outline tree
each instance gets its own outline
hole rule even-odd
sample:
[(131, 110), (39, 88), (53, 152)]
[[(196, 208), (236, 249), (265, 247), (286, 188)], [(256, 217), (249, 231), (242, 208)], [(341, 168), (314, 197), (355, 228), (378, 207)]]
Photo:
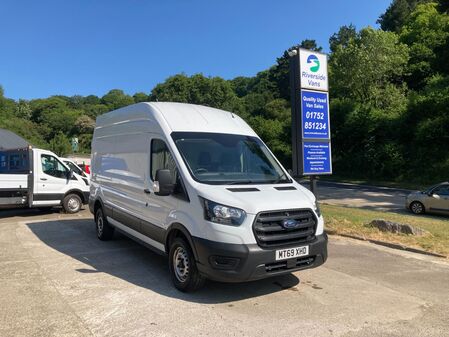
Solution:
[(50, 150), (57, 154), (58, 156), (62, 157), (70, 153), (71, 151), (71, 146), (70, 142), (66, 136), (61, 132), (58, 132), (55, 136), (50, 142)]
[(404, 74), (408, 59), (408, 47), (404, 44), (400, 43), (395, 33), (380, 31), (369, 27), (361, 30), (357, 35), (355, 39), (351, 39), (346, 45), (337, 45), (335, 52), (331, 54), (329, 65), (331, 92), (332, 95), (340, 97), (351, 97), (361, 102), (376, 102), (377, 90), (386, 88), (388, 83), (400, 82)]
[(190, 77), (183, 74), (179, 74), (168, 78), (165, 82), (157, 85), (152, 91), (150, 97), (151, 101), (163, 101), (180, 102), (198, 104), (229, 110), (236, 112), (239, 110), (238, 98), (234, 92), (231, 83), (219, 77), (206, 77), (201, 74), (197, 74)]
[(109, 110), (113, 110), (129, 105), (134, 104), (134, 100), (131, 96), (127, 95), (122, 90), (116, 89), (112, 89), (114, 90), (110, 90), (107, 94), (103, 96), (101, 100), (103, 104), (105, 104), (108, 106)]
[(17, 117), (29, 120), (30, 119), (32, 114), (32, 110), (30, 105), (28, 101), (21, 99), (19, 99), (16, 109), (16, 114), (15, 114)]
[(83, 115), (79, 117), (78, 117), (74, 124), (74, 128), (73, 132), (76, 134), (85, 134), (92, 133), (95, 127), (95, 121), (92, 120), (89, 116)]
[(133, 98), (135, 103), (144, 102), (148, 102), (149, 100), (149, 96), (146, 94), (142, 92), (139, 92), (135, 94), (134, 93)]
[(436, 70), (440, 67), (440, 64), (447, 64), (448, 60), (439, 58), (438, 51), (442, 52), (442, 56), (447, 55), (447, 51), (444, 51), (449, 39), (449, 15), (440, 13), (438, 11), (436, 3), (428, 3), (418, 5), (415, 10), (411, 13), (400, 33), (400, 40), (405, 43), (410, 47), (410, 59), (408, 69), (410, 74), (407, 78), (407, 82), (411, 88), (420, 89), (424, 87), (428, 78), (436, 74)]
[(348, 25), (350, 26), (343, 25), (345, 26), (340, 27), (339, 32), (335, 33), (330, 37), (329, 42), (331, 52), (336, 52), (336, 51), (338, 47), (342, 48), (346, 48), (349, 44), (357, 38), (357, 34), (356, 27), (352, 24)]
[(377, 21), (381, 26), (382, 29), (386, 31), (399, 32), (411, 13), (412, 13), (418, 4), (430, 2), (432, 0), (393, 0), (392, 2), (385, 12), (381, 15)]

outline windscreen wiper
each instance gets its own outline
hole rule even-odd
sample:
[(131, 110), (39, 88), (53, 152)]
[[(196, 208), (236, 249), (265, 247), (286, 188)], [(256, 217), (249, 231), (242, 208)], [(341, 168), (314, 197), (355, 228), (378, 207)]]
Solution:
[(284, 172), (272, 183), (277, 184), (282, 182), (282, 180), (285, 180), (286, 183), (290, 183), (291, 182), (289, 178), (288, 180), (286, 173)]
[(251, 180), (241, 180), (237, 181), (233, 181), (224, 183), (224, 184), (229, 185), (248, 184), (252, 184), (256, 183), (255, 181)]

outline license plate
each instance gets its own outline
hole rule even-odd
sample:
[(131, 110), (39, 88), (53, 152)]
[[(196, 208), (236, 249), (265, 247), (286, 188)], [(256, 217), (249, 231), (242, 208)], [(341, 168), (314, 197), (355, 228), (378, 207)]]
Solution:
[(301, 246), (303, 247), (287, 248), (289, 249), (276, 250), (276, 261), (299, 257), (308, 255), (309, 253), (309, 246)]

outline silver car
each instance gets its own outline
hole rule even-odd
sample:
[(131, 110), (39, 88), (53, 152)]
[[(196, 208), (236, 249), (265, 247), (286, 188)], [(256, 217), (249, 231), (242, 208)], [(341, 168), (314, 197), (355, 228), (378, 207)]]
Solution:
[(430, 213), (447, 214), (449, 215), (449, 182), (445, 182), (431, 187), (424, 191), (413, 192), (409, 194), (406, 198), (406, 208), (411, 210), (414, 214), (421, 214), (426, 212)]

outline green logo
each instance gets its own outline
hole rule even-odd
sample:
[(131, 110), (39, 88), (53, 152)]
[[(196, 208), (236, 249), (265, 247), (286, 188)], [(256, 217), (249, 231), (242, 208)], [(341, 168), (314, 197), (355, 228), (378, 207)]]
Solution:
[(320, 67), (320, 63), (318, 57), (315, 55), (311, 54), (307, 59), (307, 63), (310, 64), (310, 71), (312, 72), (316, 72), (318, 71)]

